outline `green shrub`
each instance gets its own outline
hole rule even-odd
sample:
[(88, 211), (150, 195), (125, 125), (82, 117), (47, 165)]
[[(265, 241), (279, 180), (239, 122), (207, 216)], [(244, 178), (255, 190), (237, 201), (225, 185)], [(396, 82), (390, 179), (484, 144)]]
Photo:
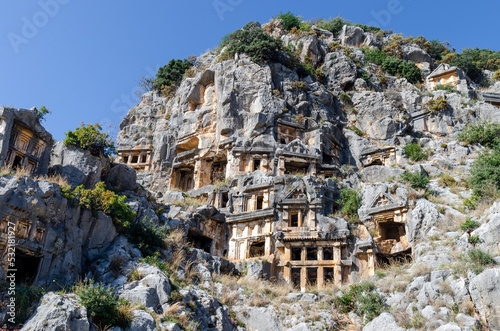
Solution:
[(50, 109), (49, 111), (44, 105), (39, 108), (41, 109), (37, 109), (36, 112), (39, 118), (40, 122), (42, 122), (46, 120), (46, 116), (51, 113)]
[(164, 247), (164, 238), (166, 238), (167, 230), (167, 226), (161, 226), (152, 220), (146, 219), (134, 221), (136, 213), (132, 211), (125, 201), (128, 198), (124, 195), (120, 196), (112, 191), (106, 189), (104, 182), (98, 182), (94, 189), (85, 189), (83, 185), (78, 186), (73, 190), (68, 186), (62, 188), (62, 195), (68, 199), (75, 201), (82, 207), (92, 209), (94, 212), (99, 210), (111, 216), (115, 225), (120, 233), (124, 234), (129, 240), (129, 241), (137, 246), (145, 256), (151, 255), (160, 249)]
[(99, 284), (96, 285), (91, 279), (77, 284), (74, 289), (75, 292), (79, 298), (79, 303), (87, 308), (87, 315), (91, 317), (94, 323), (94, 324), (102, 326), (114, 326), (127, 327), (130, 323), (132, 319), (131, 315), (123, 315), (119, 313), (119, 309), (120, 305), (125, 305), (129, 303), (124, 300), (118, 301), (117, 295), (113, 294), (113, 289), (109, 286), (106, 290), (103, 285)]
[(377, 48), (373, 48), (369, 49), (364, 49), (365, 58), (365, 62), (366, 61), (379, 65), (382, 65), (384, 61), (387, 57), (386, 53), (381, 50)]
[(453, 187), (457, 185), (457, 180), (456, 182), (455, 178), (448, 174), (442, 173), (438, 181), (438, 184), (443, 187)]
[(472, 48), (464, 48), (461, 53), (449, 53), (442, 61), (458, 67), (465, 71), (469, 78), (478, 83), (484, 82), (484, 77), (481, 70), (488, 70), (495, 71), (500, 69), (500, 51), (495, 51), (487, 49)]
[(343, 19), (342, 15), (335, 18), (330, 18), (327, 20), (322, 18), (318, 19), (315, 25), (321, 29), (331, 31), (334, 35), (338, 35), (341, 31), (344, 25), (360, 27), (367, 32), (377, 32), (382, 30), (378, 27), (359, 24), (353, 24), (351, 21)]
[(161, 226), (151, 219), (144, 218), (142, 221), (136, 220), (130, 223), (130, 225), (124, 228), (124, 233), (131, 243), (135, 245), (141, 252), (145, 256), (150, 256), (165, 246), (164, 240), (167, 236), (167, 226)]
[(360, 130), (360, 129), (355, 126), (351, 126), (347, 128), (353, 131), (358, 135), (361, 137), (363, 137), (365, 134), (366, 133)]
[(460, 226), (460, 229), (463, 231), (471, 231), (477, 228), (481, 225), (480, 223), (469, 218)]
[(275, 18), (281, 19), (283, 22), (283, 28), (288, 31), (292, 30), (293, 26), (297, 29), (299, 29), (302, 21), (300, 16), (296, 16), (289, 11), (286, 13), (281, 13)]
[(182, 79), (185, 72), (188, 69), (193, 65), (193, 61), (185, 59), (171, 59), (168, 64), (164, 66), (159, 68), (157, 74), (156, 73), (155, 87), (157, 90), (161, 90), (165, 87), (173, 86), (175, 87), (179, 84)]
[(168, 268), (168, 264), (164, 260), (160, 258), (159, 251), (157, 251), (153, 254), (139, 259), (139, 262), (145, 263), (150, 265), (155, 266), (164, 272), (167, 272)]
[(357, 311), (357, 313), (365, 317), (366, 321), (370, 321), (379, 315), (384, 311), (385, 307), (385, 298), (377, 292), (373, 291), (364, 295), (361, 295), (358, 300), (359, 304)]
[(473, 193), (470, 198), (467, 198), (463, 200), (463, 206), (469, 210), (473, 210), (477, 208), (479, 201), (481, 198), (481, 196), (477, 193)]
[(473, 245), (475, 245), (481, 242), (481, 240), (478, 235), (473, 235), (475, 236), (469, 236), (468, 238), (468, 242)]
[(471, 268), (475, 273), (479, 273), (483, 271), (485, 266), (492, 264), (496, 264), (495, 260), (493, 258), (490, 254), (479, 249), (471, 249), (468, 253), (468, 259), (471, 264), (472, 262)]
[(107, 157), (116, 152), (114, 143), (108, 133), (101, 132), (102, 128), (98, 123), (85, 125), (82, 122), (81, 126), (73, 131), (69, 131), (65, 133), (66, 137), (63, 142), (65, 146), (74, 146), (89, 151), (93, 155), (97, 157), (105, 156)]
[(430, 99), (424, 106), (433, 113), (435, 112), (442, 111), (448, 108), (449, 104), (447, 100), (442, 96), (438, 96), (437, 98)]
[(500, 69), (498, 69), (494, 74), (492, 78), (493, 80), (500, 81)]
[(352, 25), (351, 21), (345, 20), (341, 17), (343, 16), (339, 16), (335, 18), (330, 18), (327, 20), (322, 18), (317, 20), (316, 26), (321, 29), (327, 30), (333, 33), (334, 35), (338, 35), (341, 31), (343, 26), (346, 25)]
[(378, 293), (374, 284), (369, 282), (351, 285), (348, 292), (334, 299), (334, 305), (343, 313), (347, 313), (355, 310), (360, 316), (364, 316), (369, 321), (382, 313), (386, 306), (385, 302), (385, 298)]
[(428, 156), (423, 150), (421, 146), (417, 143), (409, 143), (403, 148), (406, 154), (411, 160), (416, 161), (427, 160)]
[(453, 86), (447, 85), (442, 85), (440, 84), (434, 87), (434, 91), (441, 90), (446, 91), (452, 93), (460, 93), (459, 91), (455, 90)]
[(468, 144), (479, 144), (483, 146), (491, 148), (495, 148), (500, 147), (500, 123), (494, 123), (486, 122), (475, 125), (470, 125), (465, 128), (460, 132), (458, 136), (458, 140), (462, 141)]
[(474, 162), (471, 167), (470, 174), (471, 172), (471, 177), (469, 181), (475, 193), (476, 193), (480, 196), (495, 196), (500, 189), (500, 149), (495, 149), (488, 151), (484, 151)]
[(128, 198), (124, 195), (120, 196), (112, 191), (106, 189), (104, 182), (98, 182), (94, 189), (85, 189), (83, 185), (77, 186), (73, 191), (68, 187), (62, 187), (62, 195), (69, 199), (73, 199), (77, 201), (79, 205), (85, 208), (89, 208), (95, 211), (99, 210), (110, 215), (119, 227), (128, 227), (136, 215), (124, 201)]
[(361, 206), (361, 198), (358, 191), (350, 188), (345, 187), (341, 189), (340, 195), (340, 199), (336, 201), (341, 207), (341, 212), (345, 215), (352, 220), (358, 220), (358, 210)]
[(341, 93), (339, 97), (340, 101), (344, 103), (350, 103), (348, 104), (352, 103), (351, 97), (347, 94), (345, 93)]
[(412, 172), (406, 171), (402, 174), (401, 179), (404, 181), (410, 184), (411, 187), (415, 189), (426, 189), (430, 181), (429, 177), (423, 172)]
[(420, 70), (413, 62), (407, 61), (402, 60), (394, 57), (386, 57), (382, 63), (382, 68), (387, 72), (392, 75), (400, 76), (407, 79), (411, 83), (416, 83), (422, 81), (422, 74)]
[(258, 22), (249, 22), (242, 28), (228, 35), (227, 48), (227, 53), (229, 56), (233, 56), (237, 53), (245, 53), (255, 62), (262, 62), (277, 61), (279, 58), (279, 51), (282, 47), (282, 43), (281, 39), (271, 37), (262, 30)]

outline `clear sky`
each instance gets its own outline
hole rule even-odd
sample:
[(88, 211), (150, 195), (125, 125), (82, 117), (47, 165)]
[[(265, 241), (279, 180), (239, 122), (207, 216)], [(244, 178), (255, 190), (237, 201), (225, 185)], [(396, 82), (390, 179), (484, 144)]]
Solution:
[(467, 46), (499, 50), (499, 14), (500, 4), (497, 0), (486, 1), (447, 0), (376, 0), (352, 1), (212, 0), (190, 1), (150, 0), (135, 1), (129, 0), (69, 0), (7, 1), (0, 1), (0, 105), (25, 108), (46, 106), (51, 112), (44, 125), (58, 141), (64, 139), (64, 133), (84, 123), (102, 123), (107, 130), (109, 123), (113, 124), (115, 133), (119, 123), (129, 109), (139, 101), (133, 93), (140, 78), (145, 75), (153, 76), (158, 68), (173, 58), (185, 58), (192, 54), (199, 55), (216, 46), (223, 36), (241, 27), (249, 21), (266, 22), (281, 11), (290, 11), (307, 19), (319, 17), (335, 17), (339, 15), (356, 23), (375, 25), (409, 36), (423, 35), (428, 39), (446, 40), (459, 51)]

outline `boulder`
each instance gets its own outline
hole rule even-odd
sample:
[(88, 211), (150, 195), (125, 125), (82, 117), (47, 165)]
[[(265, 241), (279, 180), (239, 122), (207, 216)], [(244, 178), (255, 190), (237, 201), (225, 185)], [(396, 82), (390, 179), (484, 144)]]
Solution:
[(279, 318), (273, 308), (253, 307), (248, 307), (246, 317), (242, 313), (239, 317), (245, 324), (248, 331), (280, 331), (283, 329)]
[(437, 225), (443, 219), (443, 215), (438, 212), (436, 208), (436, 205), (424, 199), (418, 199), (415, 207), (412, 211), (408, 213), (408, 219), (406, 223), (407, 237), (413, 244), (421, 240), (425, 237), (427, 233), (432, 227)]
[(473, 236), (477, 236), (480, 238), (480, 242), (477, 245), (478, 248), (485, 251), (494, 256), (500, 255), (500, 242), (498, 239), (500, 236), (500, 213), (496, 213), (488, 216), (488, 222), (482, 225), (470, 234)]
[(484, 321), (492, 330), (496, 330), (500, 329), (500, 268), (495, 268), (493, 269), (486, 269), (480, 274), (470, 279), (469, 291), (476, 308)]
[(364, 30), (358, 27), (352, 26), (344, 25), (340, 34), (340, 39), (343, 46), (359, 47), (359, 46), (363, 44), (365, 38), (364, 34)]
[(107, 173), (108, 169), (107, 159), (101, 159), (90, 154), (91, 152), (71, 146), (65, 146), (63, 142), (58, 142), (54, 147), (50, 156), (50, 160), (48, 172), (54, 174), (59, 174), (65, 177), (73, 188), (79, 185), (83, 185), (87, 188), (94, 188), (95, 184), (101, 180), (103, 173)]
[(443, 325), (436, 329), (435, 331), (461, 331), (462, 329), (455, 323), (449, 323), (444, 325)]
[(133, 331), (133, 330), (150, 331), (156, 331), (156, 323), (152, 316), (150, 314), (143, 310), (135, 310), (133, 313), (133, 319), (128, 330)]
[(382, 330), (387, 331), (404, 331), (404, 329), (400, 327), (399, 327), (394, 318), (391, 314), (385, 312), (380, 315), (367, 324), (366, 325), (363, 329), (363, 331), (378, 331)]
[(107, 181), (109, 186), (113, 189), (120, 191), (130, 190), (134, 190), (136, 186), (137, 177), (135, 169), (133, 167), (123, 164), (116, 164), (111, 168), (107, 177)]
[(36, 311), (24, 325), (22, 330), (39, 331), (79, 330), (83, 331), (90, 330), (90, 325), (87, 316), (87, 309), (79, 304), (75, 294), (59, 295), (52, 292), (49, 292), (42, 297), (40, 306), (38, 307)]
[(357, 68), (353, 61), (348, 57), (347, 57), (343, 51), (337, 51), (330, 53), (326, 54), (324, 63), (321, 69), (326, 76), (327, 76), (328, 86), (329, 89), (334, 90), (340, 88), (344, 88), (349, 85), (353, 85), (356, 79), (357, 75)]

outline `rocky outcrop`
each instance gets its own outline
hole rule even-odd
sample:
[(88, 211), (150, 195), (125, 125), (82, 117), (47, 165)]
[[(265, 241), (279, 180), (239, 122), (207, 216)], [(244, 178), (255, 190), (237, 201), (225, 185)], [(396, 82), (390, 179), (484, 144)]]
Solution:
[(377, 317), (367, 324), (363, 329), (363, 331), (377, 331), (381, 330), (394, 331), (401, 331), (405, 330), (401, 327), (399, 327), (394, 318), (391, 314), (387, 313), (383, 313)]
[(325, 58), (324, 63), (321, 68), (322, 72), (326, 75), (328, 82), (328, 87), (330, 90), (334, 90), (338, 91), (352, 87), (357, 77), (357, 68), (353, 61), (348, 57), (347, 57), (343, 51), (336, 51), (331, 53), (326, 54)]
[(83, 185), (87, 188), (93, 188), (97, 182), (101, 181), (101, 177), (109, 170), (108, 160), (103, 158), (99, 158), (91, 155), (90, 152), (71, 146), (65, 146), (63, 142), (58, 142), (54, 147), (51, 154), (49, 169), (49, 173), (59, 174), (66, 178), (73, 188), (74, 186)]
[(414, 209), (409, 213), (408, 220), (406, 225), (409, 238), (414, 244), (426, 237), (427, 234), (432, 227), (437, 225), (443, 219), (443, 215), (439, 213), (434, 204), (424, 199), (419, 199)]
[(484, 322), (492, 329), (500, 329), (500, 303), (498, 299), (500, 296), (500, 271), (499, 267), (494, 269), (488, 269), (476, 276), (471, 278), (469, 287), (470, 295)]
[(41, 303), (36, 312), (24, 325), (22, 330), (31, 331), (39, 331), (78, 330), (90, 330), (90, 324), (87, 318), (87, 309), (79, 304), (75, 294), (60, 295), (50, 292), (42, 297)]

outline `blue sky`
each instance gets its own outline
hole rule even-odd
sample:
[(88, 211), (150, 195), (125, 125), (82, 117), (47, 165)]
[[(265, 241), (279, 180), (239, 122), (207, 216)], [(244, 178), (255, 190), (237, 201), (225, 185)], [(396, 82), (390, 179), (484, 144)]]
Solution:
[(1, 1), (0, 6), (0, 105), (21, 108), (45, 106), (52, 111), (44, 124), (57, 141), (64, 139), (64, 132), (74, 129), (81, 123), (101, 123), (107, 130), (110, 123), (115, 126), (110, 131), (116, 133), (118, 124), (126, 113), (138, 100), (134, 93), (138, 80), (145, 75), (152, 75), (172, 58), (184, 58), (192, 54), (199, 55), (216, 46), (223, 36), (239, 28), (249, 21), (266, 22), (281, 11), (291, 11), (308, 19), (318, 17), (335, 17), (340, 14), (345, 18), (357, 23), (376, 25), (408, 35), (422, 35), (429, 39), (448, 40), (458, 51), (467, 46), (499, 50), (499, 1), (470, 2), (461, 0), (451, 1), (404, 0), (362, 1), (299, 1), (223, 0), (185, 1), (150, 0), (136, 1), (100, 0), (41, 0), (37, 1)]

